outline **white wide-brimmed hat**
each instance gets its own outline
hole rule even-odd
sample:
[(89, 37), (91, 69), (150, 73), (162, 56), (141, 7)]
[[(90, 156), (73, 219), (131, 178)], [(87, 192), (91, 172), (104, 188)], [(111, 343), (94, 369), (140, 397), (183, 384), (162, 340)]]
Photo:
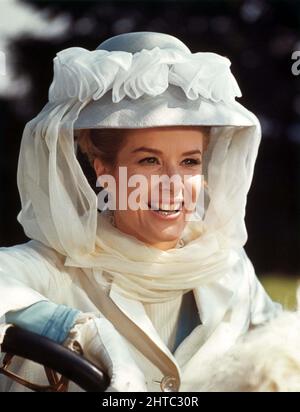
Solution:
[[(252, 179), (256, 157), (261, 137), (261, 128), (257, 117), (235, 99), (242, 96), (238, 84), (230, 69), (231, 63), (228, 58), (212, 52), (202, 52), (192, 53), (186, 45), (175, 37), (164, 33), (146, 32), (133, 32), (115, 36), (101, 43), (93, 52), (76, 46), (60, 51), (54, 59), (54, 78), (49, 90), (49, 101), (38, 115), (26, 125), (22, 139), (18, 169), (18, 183), (22, 204), (18, 219), (28, 237), (41, 241), (79, 264), (84, 259), (86, 265), (89, 255), (95, 257), (99, 227), (96, 194), (89, 184), (77, 159), (74, 133), (80, 129), (93, 128), (136, 128), (197, 125), (212, 125), (209, 147), (205, 154), (204, 171), (208, 186), (208, 202), (203, 221), (194, 223), (202, 226), (201, 236), (193, 241), (193, 246), (198, 242), (199, 250), (211, 247), (211, 253), (223, 253), (220, 259), (224, 260), (224, 251), (243, 247), (248, 237), (244, 220), (247, 195)], [(201, 261), (205, 275), (205, 257), (209, 254), (206, 250)], [(176, 253), (185, 253), (189, 244)], [(211, 237), (205, 244), (205, 234)]]

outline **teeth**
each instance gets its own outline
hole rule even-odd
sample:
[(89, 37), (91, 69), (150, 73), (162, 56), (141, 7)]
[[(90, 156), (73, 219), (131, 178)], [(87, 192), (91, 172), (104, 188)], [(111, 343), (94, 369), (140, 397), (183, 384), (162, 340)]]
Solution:
[(159, 208), (159, 204), (157, 203), (152, 203), (150, 204), (149, 202), (149, 206), (151, 209), (158, 210)]
[(169, 210), (178, 210), (180, 208), (181, 204), (179, 203), (175, 204), (171, 204), (173, 205), (167, 204), (161, 204), (160, 209), (168, 211)]
[(160, 209), (166, 211), (172, 211), (181, 209), (182, 202), (179, 203), (173, 204), (166, 204), (152, 203), (151, 205), (151, 209), (157, 210)]
[(174, 211), (160, 211), (159, 209), (158, 213), (166, 216), (172, 214), (177, 213)]

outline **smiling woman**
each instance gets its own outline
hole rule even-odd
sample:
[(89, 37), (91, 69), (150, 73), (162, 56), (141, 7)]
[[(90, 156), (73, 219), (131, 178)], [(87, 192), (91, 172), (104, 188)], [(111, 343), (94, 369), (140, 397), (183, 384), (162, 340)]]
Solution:
[[(195, 199), (199, 195), (198, 180), (192, 177), (202, 176), (202, 153), (207, 147), (209, 139), (210, 127), (201, 126), (187, 127), (174, 126), (172, 127), (157, 127), (145, 129), (115, 129), (111, 130), (95, 129), (81, 131), (78, 138), (78, 144), (81, 150), (87, 157), (97, 176), (108, 175), (113, 177), (116, 184), (114, 220), (116, 227), (122, 231), (150, 245), (166, 250), (176, 246), (187, 222), (187, 215), (194, 211), (189, 207), (187, 200), (188, 183), (190, 183), (192, 192), (190, 197)], [(139, 179), (140, 189), (138, 193), (139, 199), (139, 207), (130, 207), (130, 199), (136, 190), (134, 186), (129, 187), (128, 181), (140, 175), (143, 179)], [(120, 169), (126, 176), (126, 202), (125, 207), (120, 208), (120, 199), (124, 199), (123, 192), (124, 187), (121, 183)], [(169, 185), (164, 184), (160, 179), (156, 185), (153, 176), (169, 176)]]
[[(225, 352), (248, 329), (277, 316), (281, 309), (265, 292), (244, 249), (247, 233), (244, 220), (247, 196), (251, 183), (261, 135), (260, 125), (257, 117), (235, 100), (241, 93), (226, 57), (210, 52), (192, 53), (186, 45), (174, 36), (152, 32), (134, 32), (116, 36), (105, 41), (93, 52), (77, 47), (62, 50), (54, 60), (54, 78), (49, 90), (49, 101), (40, 113), (25, 126), (21, 145), (18, 169), (18, 183), (22, 204), (18, 219), (30, 241), (24, 244), (0, 249), (0, 317), (6, 315), (6, 323), (13, 323), (52, 339), (78, 352), (107, 372), (111, 380), (109, 391), (178, 391), (201, 390), (202, 363)], [(81, 151), (87, 156), (97, 181), (110, 178), (117, 185), (114, 191), (104, 185), (108, 195), (115, 198), (115, 207), (99, 212), (97, 195), (89, 183), (78, 158)], [(41, 383), (45, 380), (38, 366), (24, 361), (15, 367), (28, 377)], [(5, 390), (23, 390), (17, 385), (3, 381)], [(203, 175), (206, 181), (204, 197), (201, 182)]]

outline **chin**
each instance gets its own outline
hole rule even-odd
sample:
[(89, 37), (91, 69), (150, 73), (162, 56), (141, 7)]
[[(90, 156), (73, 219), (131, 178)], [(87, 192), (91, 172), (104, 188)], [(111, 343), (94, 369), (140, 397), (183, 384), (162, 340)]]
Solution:
[(152, 239), (150, 240), (154, 240), (157, 242), (170, 242), (179, 240), (182, 234), (182, 230), (178, 231), (171, 228), (157, 232), (156, 230), (151, 237)]

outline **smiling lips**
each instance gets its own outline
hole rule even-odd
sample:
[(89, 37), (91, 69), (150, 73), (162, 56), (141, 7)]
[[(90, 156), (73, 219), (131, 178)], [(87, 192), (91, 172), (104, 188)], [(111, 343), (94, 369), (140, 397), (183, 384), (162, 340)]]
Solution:
[(180, 213), (183, 207), (183, 201), (177, 201), (177, 202), (165, 204), (166, 203), (157, 203), (153, 202), (148, 204), (149, 209), (156, 214), (165, 217), (172, 217), (174, 218), (180, 215)]

